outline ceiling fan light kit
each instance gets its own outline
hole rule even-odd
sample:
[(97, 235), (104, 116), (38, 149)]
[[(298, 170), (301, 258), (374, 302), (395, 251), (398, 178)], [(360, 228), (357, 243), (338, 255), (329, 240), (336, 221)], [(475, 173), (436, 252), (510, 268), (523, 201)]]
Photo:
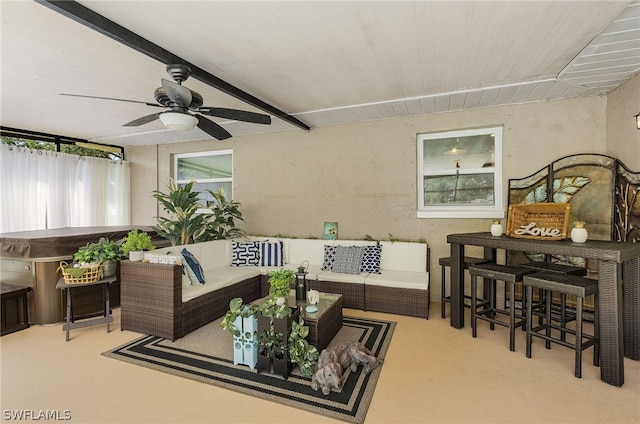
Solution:
[(179, 131), (186, 131), (194, 129), (198, 122), (197, 118), (189, 114), (179, 112), (169, 111), (161, 114), (159, 116), (160, 121), (162, 122), (166, 129), (170, 130)]

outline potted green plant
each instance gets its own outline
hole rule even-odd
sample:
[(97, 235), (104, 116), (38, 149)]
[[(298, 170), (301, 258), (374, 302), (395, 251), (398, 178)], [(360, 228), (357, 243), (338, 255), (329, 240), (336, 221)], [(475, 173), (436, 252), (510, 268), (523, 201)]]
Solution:
[(259, 309), (259, 305), (247, 305), (243, 304), (242, 298), (233, 298), (229, 304), (229, 309), (225, 315), (221, 323), (219, 324), (221, 328), (231, 333), (235, 336), (241, 336), (242, 325), (238, 326), (238, 318), (247, 318), (255, 314)]
[(169, 215), (165, 217), (161, 216), (157, 217), (157, 226), (153, 227), (156, 232), (161, 236), (169, 240), (173, 246), (190, 244), (199, 241), (206, 241), (203, 237), (206, 231), (207, 223), (212, 217), (207, 214), (198, 213), (198, 209), (203, 208), (199, 198), (200, 192), (192, 190), (196, 182), (192, 181), (182, 186), (178, 186), (172, 178), (167, 186), (168, 191), (165, 193), (157, 190), (153, 192), (153, 197), (157, 199), (163, 207), (164, 211)]
[(246, 236), (246, 231), (236, 226), (235, 220), (243, 220), (242, 214), (238, 208), (242, 205), (238, 202), (226, 199), (223, 188), (219, 186), (218, 191), (206, 190), (214, 200), (207, 202), (207, 206), (212, 212), (212, 217), (207, 221), (205, 233), (208, 240), (215, 240), (242, 237)]
[[(167, 192), (153, 191), (153, 197), (157, 199), (162, 206), (167, 216), (157, 216), (157, 225), (153, 228), (159, 235), (169, 240), (172, 245), (183, 245), (211, 240), (225, 239), (246, 236), (245, 230), (236, 226), (235, 220), (244, 220), (239, 209), (240, 203), (226, 199), (222, 186), (216, 191), (206, 190), (213, 200), (207, 201), (205, 206), (201, 198), (202, 193), (194, 189), (196, 182), (192, 181), (180, 186), (172, 179), (167, 186)], [(211, 213), (200, 213), (199, 209), (209, 208)]]
[(103, 265), (104, 269), (103, 273), (105, 277), (114, 275), (116, 271), (116, 261), (122, 258), (122, 252), (121, 247), (122, 241), (118, 241), (110, 240), (105, 237), (101, 237), (97, 243), (88, 243), (84, 246), (79, 248), (77, 252), (74, 255), (74, 261), (78, 263), (88, 263), (97, 262)]
[(294, 271), (289, 269), (277, 269), (269, 272), (269, 278), (270, 288), (269, 293), (272, 297), (276, 298), (279, 305), (284, 304), (285, 298), (290, 292), (290, 285), (296, 282), (296, 277)]
[(269, 297), (260, 304), (258, 318), (258, 343), (259, 347), (257, 359), (257, 368), (258, 372), (272, 372), (285, 378), (286, 379), (290, 371), (287, 342), (288, 338), (287, 334), (289, 330), (291, 318), (294, 310), (285, 304), (277, 304), (275, 297)]
[(147, 250), (147, 251), (155, 249), (151, 241), (151, 237), (145, 232), (140, 232), (137, 228), (128, 233), (128, 235), (123, 239), (122, 246), (122, 251), (124, 255), (128, 255), (131, 261), (141, 261), (144, 256), (143, 251)]
[(84, 264), (96, 262), (100, 262), (98, 259), (98, 251), (97, 247), (95, 243), (87, 243), (86, 245), (81, 247), (74, 253), (73, 258), (73, 262), (80, 264)]
[(233, 343), (234, 365), (243, 364), (250, 366), (252, 369), (256, 367), (258, 359), (258, 330), (257, 317), (258, 305), (249, 305), (243, 304), (242, 298), (235, 298), (230, 301), (228, 310), (220, 324), (221, 328), (232, 333), (233, 337)]
[(308, 343), (306, 339), (309, 333), (309, 327), (304, 325), (304, 320), (300, 317), (299, 323), (293, 320), (289, 337), (288, 349), (289, 355), (289, 360), (293, 363), (299, 366), (301, 373), (306, 376), (312, 375), (314, 371), (314, 366), (319, 358), (319, 353), (316, 347)]

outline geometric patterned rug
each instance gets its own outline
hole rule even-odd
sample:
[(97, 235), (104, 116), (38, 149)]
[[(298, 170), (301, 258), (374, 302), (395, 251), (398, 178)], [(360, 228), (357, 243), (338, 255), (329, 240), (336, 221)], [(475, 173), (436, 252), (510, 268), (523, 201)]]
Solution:
[[(245, 365), (233, 365), (232, 335), (219, 327), (219, 319), (173, 342), (156, 336), (145, 336), (103, 353), (104, 356), (220, 387), (352, 423), (363, 423), (380, 374), (384, 369), (384, 363), (366, 375), (360, 365), (355, 373), (346, 370), (342, 390), (334, 390), (328, 395), (323, 395), (321, 390), (315, 391), (311, 388), (311, 377), (303, 376), (296, 367), (287, 379), (269, 373), (259, 373)], [(384, 359), (392, 338), (396, 322), (344, 316), (343, 326), (331, 343), (353, 340), (363, 343), (376, 357)]]

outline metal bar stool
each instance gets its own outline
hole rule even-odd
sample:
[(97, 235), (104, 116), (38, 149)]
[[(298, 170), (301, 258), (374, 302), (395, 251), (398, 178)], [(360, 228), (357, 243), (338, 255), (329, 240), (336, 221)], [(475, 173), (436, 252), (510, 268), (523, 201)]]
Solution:
[[(472, 336), (477, 338), (477, 319), (489, 322), (491, 331), (495, 328), (495, 324), (508, 327), (510, 331), (510, 351), (515, 351), (515, 330), (519, 327), (525, 328), (526, 322), (526, 315), (523, 307), (523, 309), (516, 319), (516, 306), (514, 301), (515, 297), (515, 287), (517, 283), (522, 283), (524, 274), (533, 273), (534, 269), (517, 266), (501, 265), (493, 263), (474, 265), (469, 268), (469, 272), (471, 276), (471, 285), (472, 301), (471, 314)], [(504, 281), (509, 290), (511, 302), (506, 307), (506, 302), (504, 308), (499, 308), (496, 303), (496, 280)], [(489, 284), (489, 305), (477, 307), (473, 307), (477, 301), (476, 296), (478, 277), (483, 277), (485, 285)], [(508, 322), (498, 319), (497, 315), (506, 315), (510, 317)]]
[[(451, 266), (451, 257), (439, 258), (439, 264), (441, 267), (441, 317), (443, 320), (446, 316), (446, 308), (445, 304), (451, 302), (451, 296), (446, 294), (446, 268)], [(464, 256), (463, 269), (469, 269), (470, 266), (491, 262), (490, 260), (482, 258)], [(466, 308), (470, 308), (471, 304), (465, 301), (464, 306)], [(471, 296), (465, 295), (465, 300), (471, 300)], [(488, 301), (484, 299), (479, 299), (480, 304)]]
[[(545, 321), (536, 327), (528, 326), (526, 341), (526, 357), (531, 358), (532, 354), (531, 349), (533, 336), (545, 340), (545, 348), (550, 349), (552, 342), (575, 350), (575, 376), (581, 379), (582, 359), (582, 350), (594, 345), (593, 362), (595, 366), (599, 365), (598, 291), (598, 282), (594, 280), (577, 276), (547, 272), (525, 275), (523, 283), (527, 291), (527, 319), (531, 322), (532, 316), (531, 305), (533, 288), (561, 293), (575, 295), (577, 300), (576, 311), (576, 329), (574, 330), (554, 324), (551, 315), (551, 295), (546, 295), (546, 314)], [(583, 334), (583, 305), (584, 297), (595, 295), (594, 335)], [(562, 333), (575, 335), (575, 343), (569, 343), (564, 339), (553, 337), (551, 333), (552, 328)]]
[[(587, 269), (583, 267), (580, 267), (558, 263), (540, 261), (521, 264), (524, 267), (532, 268), (538, 272), (551, 272), (569, 275), (582, 276), (587, 276)], [(562, 327), (566, 327), (566, 323), (576, 320), (576, 315), (567, 313), (566, 302), (567, 297), (565, 293), (560, 293), (560, 309), (557, 314), (558, 318), (556, 319)], [(539, 290), (539, 304), (546, 305), (544, 295), (552, 296), (551, 292), (543, 290)], [(553, 308), (553, 300), (551, 305), (552, 311), (552, 318), (555, 319), (556, 315)], [(564, 341), (566, 337), (566, 333), (562, 332), (560, 338)], [(544, 309), (542, 309), (541, 313), (545, 313)], [(533, 312), (535, 313), (535, 308)]]

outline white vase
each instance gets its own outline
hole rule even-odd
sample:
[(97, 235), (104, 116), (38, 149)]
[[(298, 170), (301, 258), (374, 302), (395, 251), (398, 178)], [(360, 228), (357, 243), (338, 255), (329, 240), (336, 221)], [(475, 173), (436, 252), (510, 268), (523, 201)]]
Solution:
[(129, 257), (130, 261), (142, 261), (144, 257), (144, 251), (130, 251), (129, 253)]
[(281, 296), (280, 296), (276, 298), (276, 303), (279, 307), (280, 306), (284, 304), (286, 300), (285, 297)]
[(501, 236), (503, 233), (503, 228), (499, 221), (495, 220), (491, 226), (491, 232), (492, 236)]
[(587, 241), (588, 236), (587, 229), (583, 227), (574, 227), (571, 231), (571, 240), (575, 243), (583, 243)]

